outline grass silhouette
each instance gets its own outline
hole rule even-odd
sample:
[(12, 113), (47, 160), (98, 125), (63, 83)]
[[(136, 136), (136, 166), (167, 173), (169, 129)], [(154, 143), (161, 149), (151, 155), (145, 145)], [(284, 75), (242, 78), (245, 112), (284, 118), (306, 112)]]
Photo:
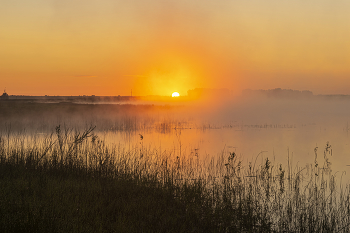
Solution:
[(12, 137), (9, 133), (0, 137), (0, 226), (1, 232), (176, 232), (349, 232), (350, 218), (350, 201), (349, 188), (336, 181), (337, 175), (332, 173), (330, 159), (331, 147), (327, 142), (321, 157), (316, 147), (314, 163), (303, 167), (286, 167), (281, 164), (273, 164), (267, 157), (262, 164), (257, 164), (257, 159), (244, 166), (235, 153), (206, 161), (200, 161), (197, 156), (175, 155), (170, 152), (154, 150), (142, 147), (130, 151), (107, 144), (93, 133), (94, 126), (80, 132), (72, 129), (57, 126), (54, 132), (43, 138), (32, 137), (19, 133)]

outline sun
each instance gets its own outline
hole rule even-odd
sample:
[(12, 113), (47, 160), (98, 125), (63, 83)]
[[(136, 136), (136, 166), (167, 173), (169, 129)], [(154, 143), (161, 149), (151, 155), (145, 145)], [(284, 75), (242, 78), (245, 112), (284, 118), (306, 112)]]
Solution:
[(172, 97), (179, 97), (180, 96), (178, 92), (174, 92), (173, 94), (172, 92)]

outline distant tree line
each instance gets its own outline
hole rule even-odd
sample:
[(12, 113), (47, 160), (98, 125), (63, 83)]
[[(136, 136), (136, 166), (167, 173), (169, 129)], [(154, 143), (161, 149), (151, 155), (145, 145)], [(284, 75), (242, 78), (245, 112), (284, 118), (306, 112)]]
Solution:
[(245, 97), (259, 97), (278, 98), (309, 98), (314, 96), (312, 92), (307, 90), (300, 91), (298, 90), (287, 89), (275, 88), (276, 89), (262, 90), (253, 90), (249, 89), (245, 90), (242, 91), (242, 95)]

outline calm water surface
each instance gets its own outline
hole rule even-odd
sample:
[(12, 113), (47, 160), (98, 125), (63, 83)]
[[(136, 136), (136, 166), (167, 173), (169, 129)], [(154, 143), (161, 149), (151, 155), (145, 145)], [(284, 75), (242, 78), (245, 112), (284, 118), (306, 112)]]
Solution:
[(258, 155), (258, 161), (262, 161), (267, 157), (277, 163), (287, 164), (289, 159), (293, 166), (298, 166), (302, 167), (309, 163), (314, 163), (315, 157), (315, 148), (317, 148), (317, 159), (319, 163), (323, 162), (324, 152), (327, 142), (332, 146), (328, 155), (332, 165), (332, 171), (345, 171), (350, 174), (350, 162), (350, 137), (347, 126), (347, 122), (339, 122), (339, 124), (333, 125), (318, 124), (282, 125), (237, 125), (230, 127), (222, 127), (202, 130), (204, 129), (187, 128), (183, 129), (179, 128), (171, 130), (171, 132), (164, 133), (153, 131), (115, 132), (101, 133), (100, 137), (104, 139), (107, 143), (115, 144), (130, 150), (144, 148), (156, 148), (160, 151), (167, 151), (177, 156), (197, 156), (201, 159), (207, 159), (211, 157), (216, 157), (222, 154), (229, 156), (229, 152), (235, 152), (245, 162), (255, 161)]
[[(25, 110), (29, 113), (22, 114), (22, 107), (29, 107), (20, 105), (17, 110), (5, 118), (6, 122), (0, 122), (2, 136), (6, 136), (7, 132), (12, 130), (12, 137), (18, 137), (15, 131), (16, 126), (23, 134), (33, 134), (29, 126), (37, 130), (35, 134), (44, 137), (52, 133), (57, 125), (75, 127), (78, 123), (82, 126), (91, 125), (96, 125), (95, 133), (108, 144), (117, 146), (127, 151), (154, 150), (161, 152), (167, 152), (174, 156), (195, 156), (203, 160), (223, 155), (228, 157), (230, 153), (235, 152), (243, 162), (257, 161), (262, 163), (266, 157), (285, 166), (290, 162), (293, 167), (315, 163), (315, 148), (317, 148), (317, 160), (320, 165), (323, 161), (323, 153), (328, 142), (331, 147), (328, 156), (332, 165), (332, 171), (346, 172), (345, 177), (350, 180), (350, 157), (350, 101), (344, 100), (324, 101), (326, 100), (294, 100), (244, 101), (232, 103), (216, 103), (212, 105), (186, 106), (182, 108), (164, 108), (131, 106), (125, 108), (106, 105), (100, 107), (66, 104), (68, 105), (58, 105), (53, 109), (46, 110), (36, 104), (37, 111)], [(13, 107), (9, 106), (6, 111)]]

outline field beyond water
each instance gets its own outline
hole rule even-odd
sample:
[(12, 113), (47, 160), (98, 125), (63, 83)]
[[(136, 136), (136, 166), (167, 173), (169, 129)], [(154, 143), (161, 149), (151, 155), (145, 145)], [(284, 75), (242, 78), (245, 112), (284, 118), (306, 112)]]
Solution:
[[(154, 119), (154, 113), (158, 117), (161, 112), (169, 112), (168, 107), (127, 105), (108, 108), (106, 106), (62, 104), (48, 105), (33, 103), (25, 108), (21, 105), (1, 105), (0, 158), (0, 232), (186, 232), (349, 232), (350, 220), (350, 194), (348, 186), (339, 181), (342, 176), (331, 170), (332, 147), (329, 143), (315, 148), (313, 163), (298, 167), (292, 166), (287, 158), (288, 164), (278, 164), (265, 157), (262, 162), (260, 153), (252, 161), (245, 163), (233, 152), (203, 160), (194, 155), (175, 153), (171, 150), (143, 147), (141, 133), (139, 145), (131, 150), (121, 147), (117, 144), (109, 144), (95, 132), (107, 130), (133, 130), (157, 123)], [(141, 115), (146, 116), (141, 123), (130, 124), (126, 115), (137, 118)], [(40, 127), (40, 134), (33, 133), (36, 126)], [(76, 122), (78, 127), (72, 128)]]

